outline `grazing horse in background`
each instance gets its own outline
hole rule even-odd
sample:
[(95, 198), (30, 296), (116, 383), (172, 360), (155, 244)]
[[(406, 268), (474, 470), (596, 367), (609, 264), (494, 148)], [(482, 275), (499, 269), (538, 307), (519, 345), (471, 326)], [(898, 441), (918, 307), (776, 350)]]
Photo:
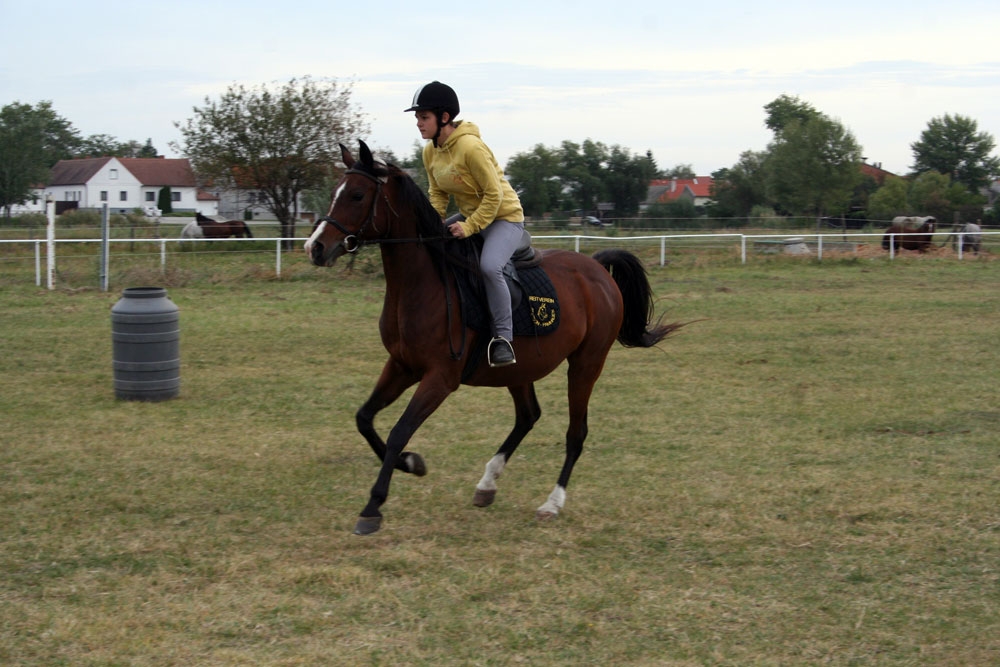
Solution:
[(888, 250), (891, 242), (894, 250), (903, 249), (925, 252), (932, 244), (934, 233), (936, 229), (936, 220), (933, 216), (921, 217), (913, 217), (899, 216), (894, 218), (889, 228), (885, 231), (882, 241), (882, 248)]
[(195, 222), (201, 230), (203, 238), (222, 238), (237, 237), (254, 238), (247, 224), (240, 220), (229, 220), (220, 222), (212, 219), (197, 212)]
[[(376, 161), (362, 140), (357, 160), (341, 145), (346, 172), (335, 189), (327, 215), (318, 220), (304, 248), (315, 266), (332, 266), (339, 257), (367, 245), (379, 245), (386, 285), (379, 330), (389, 356), (370, 396), (356, 413), (356, 427), (383, 464), (355, 527), (355, 534), (371, 534), (382, 526), (381, 506), (386, 501), (393, 473), (397, 470), (421, 476), (427, 471), (421, 455), (403, 450), (416, 430), (460, 385), (506, 387), (514, 403), (515, 425), (487, 465), (472, 499), (476, 506), (489, 506), (496, 496), (496, 481), (518, 446), (542, 414), (533, 384), (567, 361), (569, 420), (565, 445), (565, 461), (553, 491), (535, 513), (540, 518), (555, 517), (564, 506), (568, 482), (588, 432), (588, 403), (609, 351), (616, 339), (626, 346), (652, 347), (683, 324), (651, 323), (652, 297), (644, 268), (638, 258), (624, 250), (605, 250), (592, 257), (565, 250), (538, 251), (541, 266), (556, 291), (551, 306), (559, 309), (558, 327), (544, 335), (515, 335), (516, 365), (492, 368), (482, 360), (488, 334), (466, 326), (459, 291), (460, 272), (479, 265), (458, 259), (460, 249), (476, 239), (452, 239), (437, 212), (415, 182), (398, 167)], [(374, 429), (374, 417), (416, 383), (417, 388), (385, 442)]]
[[(960, 243), (963, 252), (971, 252), (978, 254), (981, 248), (982, 236), (982, 229), (978, 224), (972, 223), (962, 223), (955, 225), (949, 234), (952, 247), (957, 253)], [(942, 248), (948, 241), (947, 238), (942, 244)]]

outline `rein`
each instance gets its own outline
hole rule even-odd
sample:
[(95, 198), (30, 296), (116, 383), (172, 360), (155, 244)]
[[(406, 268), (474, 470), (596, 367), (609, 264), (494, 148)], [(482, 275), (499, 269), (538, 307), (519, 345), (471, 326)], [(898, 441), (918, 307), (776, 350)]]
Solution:
[[(336, 219), (330, 216), (324, 216), (318, 219), (317, 223), (325, 222), (331, 225), (344, 235), (341, 245), (346, 253), (356, 253), (362, 246), (401, 243), (424, 243), (430, 240), (420, 236), (413, 238), (388, 238), (384, 236), (371, 239), (358, 239), (358, 235), (365, 231), (369, 226), (374, 224), (377, 203), (385, 180), (366, 171), (351, 168), (347, 170), (344, 174), (355, 174), (364, 176), (376, 184), (376, 192), (367, 218), (356, 233), (352, 233), (341, 225)], [(387, 195), (383, 195), (389, 210), (393, 210)], [(442, 239), (429, 239), (432, 240), (449, 240), (442, 237)], [(389, 233), (388, 225), (385, 234)]]
[[(395, 214), (387, 195), (381, 191), (385, 180), (366, 171), (350, 168), (344, 173), (361, 175), (376, 183), (376, 192), (369, 212), (365, 221), (358, 229), (357, 233), (352, 233), (341, 225), (336, 219), (328, 215), (319, 219), (317, 223), (326, 223), (331, 225), (344, 235), (341, 245), (346, 253), (352, 254), (357, 252), (362, 246), (401, 243), (412, 243), (443, 242), (452, 240), (448, 237), (430, 239), (420, 236), (413, 238), (386, 238), (390, 230), (387, 221), (384, 236), (371, 239), (359, 239), (358, 235), (374, 224), (377, 204), (380, 196), (384, 197), (387, 208)], [(462, 327), (462, 336), (457, 352), (452, 337), (452, 296), (444, 267), (440, 267), (438, 272), (445, 292), (447, 325), (450, 357), (454, 360), (462, 359), (466, 343), (466, 329)]]

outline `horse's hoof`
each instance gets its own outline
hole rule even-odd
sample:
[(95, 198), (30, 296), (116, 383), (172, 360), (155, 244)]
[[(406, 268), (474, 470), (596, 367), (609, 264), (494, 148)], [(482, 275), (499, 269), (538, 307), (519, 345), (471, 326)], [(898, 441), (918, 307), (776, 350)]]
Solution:
[(406, 459), (406, 467), (408, 472), (416, 476), (421, 477), (427, 475), (427, 468), (425, 462), (419, 454), (411, 452), (407, 452), (405, 455)]
[(474, 506), (481, 507), (485, 507), (489, 506), (494, 502), (496, 494), (496, 490), (481, 490), (477, 488), (474, 494), (473, 501)]
[(555, 519), (558, 515), (558, 513), (546, 510), (538, 510), (536, 513), (536, 519), (539, 521), (547, 521)]
[(381, 528), (382, 517), (362, 517), (364, 516), (358, 518), (354, 531), (354, 535), (368, 535), (376, 532)]

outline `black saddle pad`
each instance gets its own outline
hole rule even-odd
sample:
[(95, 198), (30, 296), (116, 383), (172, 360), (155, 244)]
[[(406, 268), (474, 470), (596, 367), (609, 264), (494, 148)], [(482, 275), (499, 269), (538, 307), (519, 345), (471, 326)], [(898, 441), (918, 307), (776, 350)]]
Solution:
[[(505, 277), (512, 296), (512, 313), (514, 336), (537, 336), (552, 333), (559, 327), (559, 305), (554, 287), (550, 279), (538, 261), (527, 265), (517, 266), (510, 262), (504, 269)], [(456, 273), (462, 304), (463, 321), (467, 327), (480, 332), (492, 332), (492, 324), (481, 277), (478, 272), (458, 269)]]

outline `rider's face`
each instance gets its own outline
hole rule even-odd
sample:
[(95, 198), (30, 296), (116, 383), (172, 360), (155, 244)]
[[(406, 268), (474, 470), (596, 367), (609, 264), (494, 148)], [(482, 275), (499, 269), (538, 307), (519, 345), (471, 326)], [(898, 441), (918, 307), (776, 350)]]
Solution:
[(415, 115), (417, 122), (417, 127), (423, 140), (428, 140), (433, 139), (438, 129), (436, 115), (430, 111), (416, 111)]

